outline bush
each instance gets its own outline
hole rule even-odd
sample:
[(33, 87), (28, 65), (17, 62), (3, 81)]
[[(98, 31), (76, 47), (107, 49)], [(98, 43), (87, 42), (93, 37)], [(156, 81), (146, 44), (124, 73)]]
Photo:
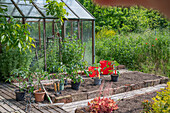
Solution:
[(167, 87), (160, 92), (157, 92), (157, 96), (152, 98), (153, 102), (147, 101), (147, 100), (142, 103), (142, 104), (144, 108), (143, 112), (146, 113), (169, 113), (170, 111), (170, 82), (168, 82), (167, 85)]
[(0, 54), (0, 68), (1, 66), (0, 71), (0, 81), (4, 81), (5, 80), (9, 77), (12, 70), (14, 69), (23, 68), (21, 67), (25, 68), (29, 68), (29, 66), (30, 66), (34, 56), (32, 52), (31, 54), (28, 50), (26, 54), (25, 52), (19, 53), (21, 52), (17, 49), (11, 49), (7, 51), (4, 50), (3, 53)]
[(81, 40), (77, 40), (77, 37), (73, 37), (71, 38), (65, 38), (63, 42), (60, 44), (62, 45), (61, 49), (62, 47), (61, 52), (61, 61), (64, 65), (68, 66), (73, 63), (75, 64), (79, 64), (80, 60), (83, 60), (84, 46), (81, 42)]
[(95, 28), (97, 32), (103, 29), (103, 27), (107, 27), (108, 29), (112, 29), (116, 31), (123, 32), (142, 32), (149, 28), (149, 29), (162, 28), (166, 28), (168, 25), (168, 20), (163, 17), (159, 12), (155, 10), (151, 10), (140, 6), (135, 6), (127, 8), (125, 7), (102, 7), (98, 5), (93, 3), (92, 0), (79, 0), (84, 6), (96, 19), (95, 24), (96, 22), (96, 26)]
[(50, 73), (57, 72), (57, 71), (59, 67), (59, 45), (56, 39), (54, 39), (54, 41), (49, 43), (48, 45), (47, 52), (47, 71)]
[[(103, 36), (98, 38), (98, 35), (96, 35), (96, 41), (95, 45), (96, 51), (96, 61), (98, 62), (102, 59), (109, 60), (113, 58), (114, 58), (118, 63), (126, 65), (129, 69), (133, 69), (146, 72), (152, 72), (154, 69), (155, 75), (158, 72), (163, 75), (170, 76), (168, 75), (169, 69), (168, 65), (169, 63), (169, 46), (170, 42), (168, 32), (169, 34), (169, 29), (165, 29), (163, 30), (150, 30), (146, 31), (143, 33), (137, 33), (121, 34), (117, 34), (114, 36), (106, 37), (108, 36)], [(103, 33), (103, 30), (99, 31)]]

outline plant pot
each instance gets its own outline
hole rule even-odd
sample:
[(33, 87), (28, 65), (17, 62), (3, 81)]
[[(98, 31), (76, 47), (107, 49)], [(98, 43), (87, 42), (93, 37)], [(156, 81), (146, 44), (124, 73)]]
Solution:
[(103, 79), (95, 78), (94, 79), (94, 85), (100, 85), (102, 80)]
[(39, 90), (36, 90), (34, 91), (35, 99), (36, 102), (40, 102), (44, 101), (45, 92), (43, 91), (39, 92)]
[(68, 83), (67, 79), (64, 79), (64, 85), (68, 85)]
[(25, 97), (25, 91), (15, 90), (16, 97), (16, 101), (24, 101)]
[(71, 83), (71, 88), (75, 90), (79, 90), (80, 82), (77, 83), (76, 81), (76, 83), (72, 82)]
[(64, 90), (64, 83), (60, 83), (60, 91)]
[(119, 75), (113, 75), (112, 73), (111, 77), (111, 81), (115, 82), (119, 81), (118, 80)]

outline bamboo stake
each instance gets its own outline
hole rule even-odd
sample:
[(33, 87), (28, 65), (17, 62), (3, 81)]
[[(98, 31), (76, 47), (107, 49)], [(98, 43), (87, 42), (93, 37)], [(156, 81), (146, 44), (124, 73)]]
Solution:
[(62, 105), (64, 105), (64, 103), (53, 103), (46, 90), (43, 84), (40, 82), (41, 85), (47, 96), (49, 101), (50, 101), (51, 104), (39, 104), (39, 107), (46, 106), (59, 105), (57, 106)]

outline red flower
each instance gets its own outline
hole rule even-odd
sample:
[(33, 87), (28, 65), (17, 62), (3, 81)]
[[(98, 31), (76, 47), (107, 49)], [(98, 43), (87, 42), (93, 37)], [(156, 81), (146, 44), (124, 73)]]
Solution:
[(152, 46), (154, 46), (153, 44)]
[(157, 40), (157, 39), (158, 38), (154, 39)]
[(147, 42), (146, 44), (148, 44)]

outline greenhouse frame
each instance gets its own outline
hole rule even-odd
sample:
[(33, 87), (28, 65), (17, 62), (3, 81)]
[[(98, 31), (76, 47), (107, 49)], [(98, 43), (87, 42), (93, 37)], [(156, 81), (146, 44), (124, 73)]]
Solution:
[[(8, 6), (8, 8), (7, 15), (2, 15), (5, 16), (10, 20), (10, 15), (14, 18), (19, 19), (22, 23), (23, 24), (27, 23), (31, 26), (36, 23), (37, 30), (30, 30), (31, 37), (37, 40), (39, 45), (39, 46), (43, 45), (44, 53), (44, 62), (45, 70), (47, 69), (46, 56), (46, 51), (48, 44), (49, 41), (55, 37), (56, 38), (60, 40), (60, 39), (64, 40), (63, 39), (73, 35), (74, 34), (79, 39), (81, 39), (82, 43), (86, 42), (90, 40), (90, 42), (89, 46), (90, 50), (86, 50), (90, 52), (85, 60), (89, 60), (90, 59), (91, 60), (87, 62), (92, 65), (95, 61), (95, 17), (89, 13), (79, 1), (75, 0), (57, 0), (58, 2), (62, 2), (65, 4), (64, 8), (68, 14), (69, 15), (65, 15), (65, 17), (64, 21), (62, 25), (59, 29), (55, 27), (56, 19), (58, 18), (46, 14), (46, 10), (43, 5), (46, 5), (46, 0), (34, 0), (30, 4), (30, 0), (0, 0), (0, 4)], [(52, 28), (47, 28), (47, 26), (49, 26)], [(59, 35), (55, 34), (59, 33)]]

